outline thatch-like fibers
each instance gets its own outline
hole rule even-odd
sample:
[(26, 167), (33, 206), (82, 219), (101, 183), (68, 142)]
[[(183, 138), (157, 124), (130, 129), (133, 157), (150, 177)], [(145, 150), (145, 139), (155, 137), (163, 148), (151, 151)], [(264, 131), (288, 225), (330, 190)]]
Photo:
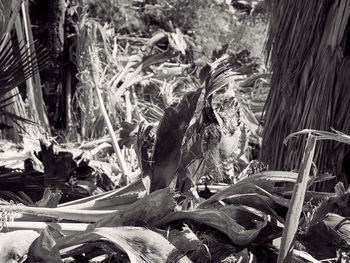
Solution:
[[(308, 1), (299, 0), (293, 1), (269, 0), (271, 19), (266, 49), (271, 68), (273, 72), (270, 92), (267, 100), (264, 117), (265, 121), (261, 159), (269, 164), (271, 169), (298, 169), (299, 167), (305, 145), (305, 138), (301, 137), (288, 142), (287, 146), (283, 146), (283, 139), (290, 133), (307, 128), (329, 131), (331, 127), (348, 134), (350, 133), (350, 110), (349, 105), (350, 99), (348, 70), (350, 65), (347, 57), (350, 53), (348, 39), (348, 21), (350, 13), (350, 1), (346, 0), (330, 1), (331, 0), (321, 1), (314, 0)], [(332, 172), (340, 175), (342, 159), (347, 150), (346, 146), (331, 142), (317, 142), (315, 157), (316, 164), (320, 172)]]

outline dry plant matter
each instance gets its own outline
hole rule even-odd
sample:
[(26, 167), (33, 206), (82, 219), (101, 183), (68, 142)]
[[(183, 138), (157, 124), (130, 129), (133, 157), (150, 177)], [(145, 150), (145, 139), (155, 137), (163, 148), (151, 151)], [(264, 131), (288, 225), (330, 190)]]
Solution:
[[(316, 192), (312, 190), (316, 183), (333, 180), (334, 176), (316, 176), (317, 172), (312, 162), (324, 148), (321, 139), (349, 143), (349, 136), (339, 132), (305, 130), (291, 134), (288, 143), (304, 144), (302, 134), (310, 134), (305, 149), (295, 156), (303, 161), (296, 171), (256, 171), (249, 166), (243, 170), (250, 160), (249, 146), (260, 145), (262, 126), (266, 125), (265, 135), (270, 134), (274, 120), (268, 104), (266, 119), (261, 117), (269, 88), (270, 74), (257, 74), (257, 64), (252, 61), (245, 62), (234, 60), (234, 56), (225, 55), (197, 71), (186, 61), (193, 45), (188, 29), (169, 23), (163, 29), (146, 36), (121, 34), (120, 28), (132, 30), (124, 16), (117, 17), (123, 26), (116, 30), (92, 16), (86, 5), (74, 14), (78, 16), (76, 61), (79, 69), (79, 85), (73, 101), (80, 112), (73, 117), (81, 121), (81, 136), (91, 139), (104, 135), (104, 121), (108, 124), (110, 135), (77, 145), (55, 145), (35, 142), (28, 149), (5, 144), (0, 147), (14, 158), (0, 154), (0, 178), (0, 195), (13, 203), (2, 200), (0, 205), (2, 228), (0, 239), (1, 258), (6, 262), (14, 257), (17, 261), (50, 262), (250, 262), (313, 262), (348, 259), (347, 252), (350, 248), (349, 229), (349, 192), (341, 182), (337, 184), (334, 192)], [(317, 8), (311, 12), (321, 15), (327, 12), (320, 4), (295, 2), (281, 4), (289, 7), (310, 6)], [(301, 72), (290, 71), (290, 75), (316, 73), (326, 68), (324, 63), (312, 71), (307, 63)], [(121, 3), (119, 12), (125, 15), (127, 9), (135, 15), (135, 6), (144, 2)], [(290, 46), (295, 42), (290, 41), (286, 44), (293, 54), (309, 54), (306, 49)], [(321, 26), (324, 21), (302, 21), (302, 25)], [(279, 157), (283, 154), (281, 147), (274, 147), (272, 152)], [(320, 79), (310, 85), (321, 84), (323, 93), (327, 82)], [(118, 153), (117, 162), (110, 151), (111, 143)], [(323, 53), (315, 50), (315, 60), (320, 61)], [(323, 40), (329, 44), (337, 44), (337, 38)], [(273, 86), (269, 102), (278, 95)], [(146, 5), (145, 12), (156, 9), (156, 5)], [(293, 66), (301, 62), (300, 57), (294, 56)], [(285, 26), (296, 19), (289, 14)], [(272, 83), (279, 83), (279, 76), (273, 75)], [(271, 36), (280, 32), (272, 25)], [(27, 236), (12, 245), (11, 241), (22, 236)], [(165, 6), (172, 10), (167, 1), (159, 1)], [(236, 163), (237, 167), (227, 167), (227, 163)], [(222, 183), (210, 186), (210, 180)], [(272, 43), (283, 49), (280, 41)], [(307, 45), (315, 45), (307, 37)], [(205, 180), (200, 192), (198, 184)], [(272, 63), (279, 63), (272, 54)], [(139, 18), (133, 18), (132, 23), (137, 24)], [(334, 5), (332, 12), (340, 11)], [(284, 51), (281, 57), (288, 56)]]
[[(268, 163), (272, 169), (296, 169), (300, 164), (305, 144), (300, 140), (291, 141), (280, 153), (274, 150), (281, 147), (285, 137), (290, 133), (306, 129), (313, 129), (328, 131), (332, 127), (347, 134), (350, 132), (349, 111), (348, 73), (349, 64), (346, 45), (348, 41), (347, 26), (350, 13), (349, 1), (325, 1), (321, 3), (317, 1), (270, 1), (271, 19), (267, 48), (273, 73), (270, 92), (266, 104), (265, 128), (263, 138), (262, 159)], [(332, 142), (320, 142), (315, 153), (315, 163), (321, 173), (329, 172), (337, 175), (339, 180), (345, 182), (341, 167), (343, 159), (347, 152), (347, 148), (343, 145)], [(326, 184), (324, 190), (329, 190)]]
[[(217, 186), (216, 193), (206, 200), (199, 197), (195, 188), (202, 172), (198, 173), (205, 163), (205, 154), (212, 149), (208, 145), (219, 147), (222, 136), (230, 126), (220, 118), (220, 109), (213, 106), (219, 91), (228, 88), (237, 75), (227, 65), (219, 63), (210, 71), (204, 85), (184, 96), (178, 105), (167, 108), (158, 128), (145, 124), (140, 126), (137, 141), (137, 152), (142, 178), (122, 188), (100, 193), (96, 195), (61, 204), (56, 207), (47, 207), (54, 195), (43, 197), (40, 208), (20, 205), (2, 204), (4, 229), (11, 231), (3, 235), (9, 238), (13, 230), (26, 231), (34, 229), (41, 233), (35, 241), (23, 244), (20, 249), (4, 246), (5, 253), (12, 248), (20, 255), (27, 253), (32, 260), (51, 262), (60, 262), (83, 256), (86, 260), (134, 262), (164, 262), (168, 261), (193, 262), (224, 262), (229, 259), (244, 262), (276, 262), (278, 255), (278, 247), (272, 246), (271, 242), (281, 237), (284, 229), (279, 255), (283, 258), (290, 252), (290, 259), (299, 262), (311, 262), (336, 258), (340, 250), (347, 250), (350, 245), (347, 235), (348, 227), (346, 217), (350, 213), (342, 208), (348, 201), (348, 193), (340, 182), (337, 186), (335, 193), (319, 193), (309, 190), (314, 183), (334, 178), (332, 177), (316, 177), (309, 175), (316, 141), (324, 139), (334, 139), (348, 143), (348, 136), (340, 133), (326, 133), (307, 129), (299, 133), (311, 133), (311, 146), (305, 149), (305, 161), (298, 172), (265, 171), (245, 177), (235, 184)], [(57, 156), (51, 152), (51, 148), (42, 145), (44, 170), (50, 175), (51, 181), (56, 176), (71, 178), (75, 174), (61, 173), (57, 169)], [(330, 236), (319, 234), (325, 229), (333, 236), (334, 243), (327, 245)], [(69, 161), (73, 154), (65, 153), (59, 157)], [(314, 242), (318, 238), (322, 245), (322, 254)], [(204, 131), (209, 128), (214, 132), (209, 138)], [(290, 190), (294, 187), (295, 191), (292, 195)], [(235, 125), (240, 125), (236, 118)], [(233, 126), (234, 133), (238, 126)], [(192, 152), (192, 157), (187, 153)]]

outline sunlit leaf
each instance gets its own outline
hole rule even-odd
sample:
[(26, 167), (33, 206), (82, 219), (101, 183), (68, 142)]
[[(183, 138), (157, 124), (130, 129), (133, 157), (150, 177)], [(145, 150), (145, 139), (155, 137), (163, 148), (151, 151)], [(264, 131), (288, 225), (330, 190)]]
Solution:
[(180, 211), (171, 213), (160, 221), (158, 223), (159, 226), (167, 224), (173, 221), (189, 219), (216, 229), (229, 237), (232, 243), (241, 246), (247, 245), (255, 239), (259, 233), (261, 229), (265, 227), (267, 222), (267, 217), (257, 215), (242, 207), (228, 206), (218, 209), (199, 209), (192, 211)]
[(111, 244), (110, 248), (113, 250), (113, 245), (115, 251), (121, 251), (127, 254), (131, 263), (150, 262), (188, 262), (192, 262), (185, 256), (180, 254), (172, 244), (161, 235), (153, 231), (139, 227), (101, 227), (87, 232), (76, 235), (71, 235), (61, 239), (54, 248), (59, 249), (67, 248), (85, 243), (101, 240)]
[(30, 258), (32, 261), (52, 263), (58, 262), (63, 262), (59, 253), (58, 249), (53, 247), (56, 245), (56, 240), (63, 238), (63, 234), (60, 233), (55, 227), (49, 226), (48, 226), (41, 232), (39, 237), (34, 241), (30, 248), (30, 252), (29, 254)]
[(217, 193), (208, 199), (204, 201), (199, 204), (200, 207), (219, 201), (225, 198), (235, 194), (251, 192), (256, 192), (255, 186), (259, 186), (264, 189), (270, 191), (273, 189), (275, 183), (281, 182), (286, 182), (295, 183), (297, 178), (297, 173), (292, 172), (278, 171), (263, 171), (265, 172), (258, 173), (248, 177), (238, 182), (238, 183), (228, 187)]
[(127, 207), (127, 209), (123, 209), (110, 214), (94, 224), (90, 226), (92, 228), (110, 226), (115, 226), (136, 225), (134, 226), (152, 225), (172, 211), (174, 210), (176, 204), (173, 198), (175, 193), (167, 187), (153, 192), (143, 198), (138, 200)]

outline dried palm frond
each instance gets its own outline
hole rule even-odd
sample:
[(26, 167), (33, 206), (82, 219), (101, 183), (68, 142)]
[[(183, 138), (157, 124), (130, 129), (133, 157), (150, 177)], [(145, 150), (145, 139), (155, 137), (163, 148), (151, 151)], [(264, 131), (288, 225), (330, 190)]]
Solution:
[(13, 47), (13, 43), (5, 38), (0, 41), (0, 46), (3, 47), (0, 51), (0, 115), (5, 115), (15, 123), (19, 121), (27, 123), (34, 124), (34, 122), (7, 111), (5, 108), (13, 103), (12, 98), (18, 94), (16, 94), (9, 97), (5, 97), (5, 94), (14, 89), (38, 72), (48, 66), (49, 60), (48, 54), (45, 48), (41, 47), (38, 48), (36, 55), (28, 51), (32, 48), (22, 43), (19, 43), (19, 48), (16, 52)]
[(15, 0), (11, 1), (0, 1), (0, 37), (9, 37), (9, 33), (11, 30), (19, 14), (19, 11), (21, 7), (21, 5), (23, 1), (21, 0)]

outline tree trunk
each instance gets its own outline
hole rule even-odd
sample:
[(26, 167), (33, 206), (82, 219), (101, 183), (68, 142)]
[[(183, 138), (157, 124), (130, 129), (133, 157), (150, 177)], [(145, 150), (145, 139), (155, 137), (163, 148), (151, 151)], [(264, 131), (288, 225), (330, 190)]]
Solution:
[[(272, 170), (279, 169), (293, 170), (299, 168), (305, 145), (305, 138), (296, 138), (283, 145), (284, 138), (290, 133), (304, 129), (313, 129), (329, 131), (333, 128), (347, 134), (350, 132), (350, 89), (350, 43), (349, 26), (350, 0), (323, 1), (313, 0), (307, 1), (301, 0), (291, 1), (269, 0), (271, 17), (267, 49), (273, 73), (270, 91), (266, 105), (265, 118), (261, 159), (269, 164)], [(337, 176), (339, 180), (346, 181), (342, 169), (344, 155), (349, 150), (349, 146), (342, 144), (328, 141), (316, 143), (315, 163), (320, 173), (329, 172)]]
[(65, 7), (65, 0), (49, 0), (48, 3), (48, 19), (47, 24), (48, 34), (47, 38), (48, 44), (48, 48), (51, 60), (51, 63), (46, 73), (46, 93), (47, 91), (46, 97), (48, 112), (51, 125), (54, 125), (58, 120), (60, 112), (58, 106), (60, 102), (59, 100), (62, 99), (62, 84), (60, 80), (61, 73), (62, 55), (64, 44), (64, 33)]

